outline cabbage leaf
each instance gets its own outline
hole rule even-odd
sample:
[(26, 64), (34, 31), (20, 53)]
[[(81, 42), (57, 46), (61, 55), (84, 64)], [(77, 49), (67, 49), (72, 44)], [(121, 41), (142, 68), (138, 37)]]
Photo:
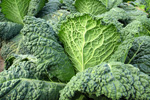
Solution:
[(31, 0), (28, 8), (28, 12), (27, 15), (29, 16), (33, 16), (37, 15), (37, 14), (44, 6), (46, 2), (46, 0)]
[(139, 69), (130, 64), (126, 64), (118, 62), (112, 62), (106, 63), (104, 62), (99, 65), (87, 69), (82, 72), (77, 73), (76, 76), (72, 77), (72, 79), (67, 84), (63, 90), (62, 91), (61, 89), (60, 100), (73, 100), (82, 94), (83, 96), (83, 94), (87, 97), (91, 98), (95, 100), (140, 100), (149, 100), (150, 98), (150, 77), (146, 74), (142, 73)]
[(49, 73), (49, 77), (52, 78), (54, 77), (59, 79), (62, 81), (69, 81), (71, 77), (75, 74), (74, 71), (72, 64), (64, 50), (62, 46), (60, 45), (56, 35), (51, 26), (49, 26), (44, 19), (37, 18), (30, 16), (26, 16), (24, 19), (24, 26), (21, 32), (24, 36), (23, 42), (25, 47), (38, 59), (37, 63), (38, 67), (37, 67), (39, 74), (42, 73), (46, 74)]
[(149, 45), (150, 41), (150, 36), (142, 36), (135, 38), (131, 48), (130, 49), (126, 59), (126, 62), (124, 63), (128, 63), (133, 65), (138, 68), (143, 72), (149, 75), (150, 75), (150, 49), (149, 51), (150, 47), (150, 43)]
[(14, 22), (18, 23), (23, 24), (23, 18), (27, 13), (30, 0), (3, 0), (1, 4), (2, 12), (5, 16), (6, 18)]
[(122, 4), (122, 0), (76, 0), (75, 2), (75, 6), (77, 10), (81, 13), (89, 13), (94, 15), (98, 15), (106, 12), (112, 8), (120, 4), (121, 2)]
[(116, 30), (116, 28), (112, 25), (103, 25), (101, 21), (102, 20), (97, 19), (97, 20), (90, 16), (91, 15), (86, 14), (80, 15), (80, 14), (78, 15), (70, 16), (66, 21), (62, 23), (61, 28), (59, 32), (59, 36), (61, 41), (63, 42), (66, 53), (67, 52), (77, 71), (82, 71), (87, 68), (90, 67), (97, 65), (107, 60), (110, 56), (115, 50), (118, 44), (120, 37)]
[(75, 6), (77, 10), (81, 13), (89, 13), (95, 15), (101, 14), (107, 11), (106, 7), (103, 3), (98, 0), (76, 0), (75, 2)]
[(4, 70), (4, 71), (0, 73), (0, 99), (3, 100), (57, 100), (59, 97), (59, 92), (65, 85), (65, 84), (57, 82), (53, 82), (49, 81), (39, 80), (35, 77), (36, 69), (37, 66), (36, 65), (32, 60), (22, 59), (22, 62), (21, 60), (17, 62), (12, 64), (11, 66), (8, 70)]
[(23, 26), (20, 24), (15, 23), (11, 22), (0, 22), (0, 38), (3, 40), (8, 40), (12, 38), (18, 34), (22, 28)]

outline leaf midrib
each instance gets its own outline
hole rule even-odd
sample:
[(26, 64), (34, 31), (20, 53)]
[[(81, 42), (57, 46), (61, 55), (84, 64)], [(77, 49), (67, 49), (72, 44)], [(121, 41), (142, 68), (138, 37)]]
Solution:
[(20, 18), (21, 23), (23, 23), (23, 20), (20, 14), (21, 13), (17, 4), (17, 1), (15, 0), (15, 3), (18, 15), (19, 15), (19, 20)]

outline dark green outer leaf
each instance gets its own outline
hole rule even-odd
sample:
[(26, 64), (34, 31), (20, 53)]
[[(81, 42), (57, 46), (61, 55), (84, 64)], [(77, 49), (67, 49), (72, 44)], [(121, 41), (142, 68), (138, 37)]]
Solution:
[(31, 55), (32, 53), (36, 58), (37, 56), (38, 61), (38, 65), (37, 69), (39, 73), (43, 73), (42, 72), (46, 74), (48, 73), (50, 78), (55, 77), (63, 81), (69, 81), (71, 77), (75, 74), (74, 71), (73, 67), (69, 59), (65, 53), (63, 48), (59, 43), (54, 32), (51, 27), (47, 24), (45, 20), (33, 17), (26, 16), (24, 20), (25, 25), (21, 32), (24, 34), (24, 42), (27, 49), (31, 51)]
[(12, 54), (15, 53), (15, 48), (16, 50), (17, 46), (16, 44), (12, 42), (7, 43), (3, 42), (5, 43), (2, 43), (1, 51), (0, 54), (1, 56), (4, 60)]
[(134, 40), (132, 37), (131, 39), (127, 39), (120, 44), (116, 50), (112, 55), (110, 59), (108, 60), (112, 62), (112, 61), (115, 62), (120, 62), (125, 63), (126, 57), (127, 59), (128, 53), (129, 51), (132, 46), (133, 40)]
[(37, 15), (37, 17), (42, 17), (46, 15), (56, 11), (60, 9), (60, 6), (61, 4), (59, 0), (49, 0), (47, 4), (46, 2), (46, 4), (43, 8)]
[(103, 14), (99, 15), (98, 15), (95, 17), (102, 18), (103, 23), (111, 23), (115, 25), (117, 29), (121, 34), (122, 41), (123, 40), (127, 39), (125, 38), (130, 38), (146, 35), (150, 35), (150, 20), (148, 17), (147, 19), (147, 14), (144, 12), (135, 8), (136, 7), (129, 5), (123, 4), (118, 7), (113, 8), (109, 11)]
[[(65, 3), (66, 10), (71, 11), (69, 12), (73, 13), (77, 12), (77, 10), (74, 5), (74, 1), (76, 0), (59, 0), (63, 2), (64, 5)], [(63, 8), (63, 7), (62, 6), (62, 8)]]
[(126, 63), (128, 63), (132, 64), (136, 67), (137, 67), (143, 72), (149, 75), (150, 75), (150, 37), (148, 36), (143, 36), (135, 38), (131, 48), (130, 49), (128, 54), (128, 58), (126, 59)]
[(18, 35), (14, 37), (10, 40), (6, 42), (3, 42), (2, 45), (0, 54), (4, 60), (8, 57), (14, 54), (31, 54), (29, 51), (29, 49), (28, 51), (24, 45), (23, 40), (23, 35), (22, 34), (18, 34)]
[(5, 81), (2, 83), (0, 83), (0, 89), (1, 87), (0, 94), (0, 99), (3, 100), (58, 100), (59, 98), (59, 90), (61, 90), (64, 86), (64, 84), (55, 83), (51, 82), (38, 80), (22, 78), (18, 78), (20, 79), (14, 79), (6, 81)]
[(76, 76), (72, 77), (72, 79), (67, 83), (66, 87), (62, 90), (61, 91), (60, 99), (58, 100), (74, 100), (72, 99), (78, 95), (76, 94), (84, 94), (90, 98), (92, 98), (95, 100), (99, 100), (103, 97), (105, 97), (110, 98), (105, 100), (107, 100), (111, 99), (112, 100), (149, 100), (150, 98), (150, 77), (147, 75), (141, 72), (140, 71), (139, 69), (129, 64), (125, 64), (118, 62), (111, 62), (109, 63), (103, 63), (94, 67), (89, 68), (85, 70), (82, 72), (77, 73)]
[[(0, 73), (0, 100), (58, 100), (59, 96), (59, 90), (61, 90), (65, 85), (65, 84), (57, 82), (44, 81), (45, 78), (42, 76), (36, 76), (37, 71), (36, 60), (38, 60), (34, 57), (30, 55), (18, 55), (20, 56), (15, 56), (13, 63), (8, 70), (4, 70), (4, 71)], [(40, 78), (42, 78), (42, 80), (37, 80)], [(10, 60), (9, 62), (11, 62)]]
[(18, 34), (22, 28), (23, 26), (19, 24), (11, 22), (0, 22), (0, 38), (4, 40), (8, 40), (12, 38)]
[(125, 10), (122, 9), (117, 7), (112, 8), (110, 11), (109, 11), (100, 15), (98, 15), (95, 17), (102, 18), (103, 22), (108, 23), (114, 24), (119, 31), (120, 29), (121, 31), (122, 27), (126, 26), (129, 22), (129, 17)]
[(33, 16), (37, 15), (37, 14), (44, 6), (46, 2), (46, 0), (31, 0), (28, 8), (28, 12), (27, 15), (29, 16)]
[(0, 10), (0, 22), (2, 22), (7, 21), (5, 17), (4, 16), (4, 15), (1, 11), (1, 7)]

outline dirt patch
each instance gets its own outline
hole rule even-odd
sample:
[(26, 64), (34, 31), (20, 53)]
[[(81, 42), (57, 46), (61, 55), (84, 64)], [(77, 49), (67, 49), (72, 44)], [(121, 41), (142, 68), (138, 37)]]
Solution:
[(4, 68), (4, 61), (0, 55), (0, 72), (2, 72)]

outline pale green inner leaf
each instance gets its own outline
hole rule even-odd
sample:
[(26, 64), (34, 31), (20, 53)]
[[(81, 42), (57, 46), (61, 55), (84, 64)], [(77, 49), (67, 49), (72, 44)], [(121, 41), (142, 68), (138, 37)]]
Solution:
[(81, 15), (83, 16), (75, 17), (70, 19), (69, 18), (67, 22), (63, 23), (63, 24), (60, 31), (59, 36), (63, 43), (65, 48), (65, 50), (68, 54), (74, 65), (78, 71), (82, 71), (86, 69), (86, 68), (93, 67), (96, 65), (100, 64), (102, 62), (107, 60), (114, 51), (116, 47), (118, 40), (119, 36), (114, 26), (110, 25), (102, 25), (100, 20), (94, 20), (91, 16), (87, 15)]

